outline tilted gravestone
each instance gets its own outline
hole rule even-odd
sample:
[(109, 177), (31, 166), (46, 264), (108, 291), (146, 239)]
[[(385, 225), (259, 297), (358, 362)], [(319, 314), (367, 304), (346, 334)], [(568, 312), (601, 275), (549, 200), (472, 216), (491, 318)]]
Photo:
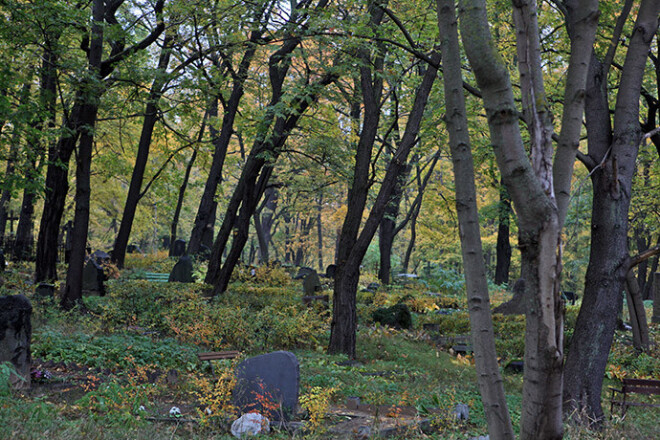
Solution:
[(32, 307), (28, 299), (22, 295), (0, 297), (0, 363), (9, 362), (14, 366), (19, 377), (12, 375), (9, 379), (11, 386), (16, 389), (25, 389), (30, 387), (30, 380), (31, 356), (30, 350), (31, 334), (31, 319)]
[(172, 270), (167, 281), (172, 282), (192, 283), (194, 282), (193, 271), (193, 265), (191, 257), (187, 255), (183, 255), (175, 265)]
[(240, 409), (241, 413), (256, 411), (272, 420), (290, 420), (295, 414), (298, 401), (300, 379), (299, 362), (293, 353), (285, 351), (277, 351), (247, 359), (238, 365), (236, 371), (236, 386), (233, 393), (234, 405)]
[(186, 251), (186, 241), (181, 239), (178, 239), (173, 242), (172, 252), (172, 256), (179, 257), (184, 255)]
[(89, 259), (83, 269), (83, 291), (89, 293), (97, 293), (102, 297), (105, 293), (104, 283), (105, 275), (103, 269), (94, 259)]

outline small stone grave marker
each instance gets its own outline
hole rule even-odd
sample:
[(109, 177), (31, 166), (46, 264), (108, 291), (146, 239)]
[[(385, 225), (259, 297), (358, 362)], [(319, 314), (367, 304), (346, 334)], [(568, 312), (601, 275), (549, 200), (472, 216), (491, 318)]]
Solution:
[(53, 298), (55, 294), (55, 285), (47, 283), (41, 282), (37, 287), (35, 293), (37, 297), (42, 298)]
[(105, 295), (105, 290), (104, 285), (105, 275), (101, 266), (92, 258), (90, 258), (85, 265), (83, 272), (83, 291), (90, 293), (97, 293), (101, 296)]
[(317, 292), (322, 290), (322, 288), (318, 274), (312, 269), (303, 279), (303, 289), (305, 296), (313, 296)]
[(193, 271), (193, 265), (191, 257), (187, 255), (183, 255), (175, 265), (170, 273), (168, 281), (173, 282), (192, 283), (194, 282)]
[(331, 264), (327, 266), (325, 276), (327, 278), (334, 278), (336, 273), (337, 267), (335, 264)]
[(30, 387), (31, 354), (30, 350), (31, 336), (31, 319), (32, 307), (30, 301), (23, 295), (0, 297), (0, 363), (9, 362), (15, 367), (16, 371), (21, 377), (12, 374), (9, 379), (11, 386), (16, 389), (26, 389)]
[(178, 239), (174, 241), (172, 251), (172, 256), (179, 257), (184, 255), (186, 250), (186, 241), (181, 239)]
[(294, 416), (298, 402), (300, 378), (299, 369), (299, 362), (293, 353), (285, 351), (278, 351), (246, 359), (238, 365), (236, 371), (237, 384), (233, 394), (234, 405), (239, 408), (242, 413), (256, 411), (272, 420), (289, 420)]

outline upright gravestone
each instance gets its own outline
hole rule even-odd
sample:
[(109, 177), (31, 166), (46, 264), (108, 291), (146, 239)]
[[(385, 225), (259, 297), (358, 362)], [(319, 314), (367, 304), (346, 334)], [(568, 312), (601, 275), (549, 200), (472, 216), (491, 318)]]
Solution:
[(9, 362), (14, 366), (19, 377), (15, 375), (10, 376), (10, 385), (16, 389), (28, 389), (30, 384), (31, 355), (30, 351), (31, 331), (31, 319), (32, 307), (28, 299), (22, 295), (0, 297), (0, 363)]
[(102, 296), (105, 294), (104, 282), (105, 276), (102, 268), (94, 259), (90, 258), (85, 265), (83, 272), (83, 291), (90, 293), (96, 293)]
[(313, 270), (304, 277), (303, 282), (303, 290), (305, 296), (315, 295), (315, 293), (322, 290), (322, 288), (319, 277), (315, 270)]
[(654, 273), (653, 282), (654, 297), (653, 300), (653, 310), (652, 323), (660, 323), (660, 272)]
[(278, 351), (247, 359), (237, 366), (236, 373), (236, 386), (233, 393), (234, 405), (240, 409), (241, 413), (256, 411), (272, 420), (290, 420), (295, 414), (298, 401), (300, 379), (299, 368), (299, 362), (293, 353), (285, 351)]
[(334, 278), (336, 273), (337, 267), (335, 264), (331, 264), (327, 266), (325, 276), (327, 278)]
[(172, 282), (192, 283), (194, 282), (193, 271), (193, 266), (191, 257), (187, 255), (183, 255), (175, 265), (172, 270), (167, 281)]
[(172, 256), (179, 257), (184, 255), (186, 250), (186, 241), (181, 239), (178, 239), (173, 242), (172, 252)]
[(110, 262), (111, 258), (111, 257), (108, 253), (101, 250), (95, 250), (90, 256), (90, 258), (97, 262), (99, 264)]

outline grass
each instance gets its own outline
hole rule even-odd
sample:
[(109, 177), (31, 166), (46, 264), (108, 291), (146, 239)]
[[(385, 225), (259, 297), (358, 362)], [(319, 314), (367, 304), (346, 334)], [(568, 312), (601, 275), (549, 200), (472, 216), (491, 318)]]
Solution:
[[(198, 363), (195, 354), (204, 350), (240, 349), (244, 357), (282, 349), (293, 351), (300, 362), (301, 395), (311, 396), (312, 408), (343, 407), (347, 399), (358, 397), (363, 404), (413, 407), (420, 416), (431, 418), (433, 429), (425, 434), (418, 430), (400, 434), (399, 438), (463, 439), (487, 434), (487, 430), (471, 357), (455, 357), (434, 345), (421, 327), (426, 323), (438, 324), (443, 335), (456, 335), (470, 332), (464, 298), (456, 293), (458, 282), (427, 283), (419, 282), (358, 294), (359, 333), (357, 363), (347, 363), (346, 357), (325, 354), (330, 322), (328, 310), (301, 305), (302, 287), (283, 270), (259, 268), (254, 278), (248, 271), (238, 271), (227, 294), (210, 301), (203, 284), (153, 283), (134, 279), (137, 271), (165, 272), (174, 262), (164, 256), (144, 257), (131, 255), (126, 262), (130, 268), (108, 284), (107, 297), (86, 297), (87, 313), (61, 311), (54, 302), (34, 299), (32, 353), (39, 367), (52, 373), (53, 377), (34, 384), (30, 391), (21, 393), (0, 387), (0, 438), (107, 439), (233, 438), (227, 433), (227, 419), (221, 416), (217, 402), (227, 402), (226, 390), (212, 379), (208, 365)], [(624, 420), (615, 416), (602, 431), (592, 432), (567, 424), (566, 439), (660, 438), (655, 410), (631, 408)], [(625, 335), (617, 335), (608, 368), (608, 385), (625, 376), (659, 377), (658, 349), (640, 357), (633, 352)], [(496, 316), (495, 325), (502, 364), (523, 355), (524, 319)], [(371, 314), (375, 308), (392, 305), (404, 300), (414, 312), (412, 330), (398, 331), (372, 324)], [(7, 274), (0, 295), (30, 292), (31, 267), (15, 264)], [(504, 384), (514, 427), (520, 423), (522, 375), (504, 374)], [(343, 419), (333, 415), (314, 432), (296, 434), (294, 438), (326, 438), (322, 431)], [(469, 422), (457, 422), (451, 413), (457, 403), (467, 404), (471, 412)], [(230, 361), (215, 361), (216, 375), (236, 365)], [(173, 405), (182, 408), (182, 419), (169, 418), (168, 411)], [(569, 328), (577, 314), (577, 307), (568, 309), (566, 321)], [(275, 432), (269, 438), (292, 438), (288, 432)], [(660, 342), (658, 325), (652, 326), (652, 338)], [(493, 296), (499, 301), (506, 299), (506, 294), (497, 290)], [(209, 416), (203, 409), (214, 405), (216, 412)], [(604, 386), (603, 401), (607, 411), (608, 391)], [(0, 369), (0, 384), (5, 382), (6, 369)], [(456, 311), (450, 314), (436, 314), (439, 309)], [(431, 288), (442, 296), (426, 295)]]

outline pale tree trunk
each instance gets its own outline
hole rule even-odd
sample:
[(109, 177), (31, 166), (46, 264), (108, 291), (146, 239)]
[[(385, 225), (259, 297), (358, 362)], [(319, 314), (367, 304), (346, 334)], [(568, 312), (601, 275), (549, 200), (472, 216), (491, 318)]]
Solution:
[(498, 364), (497, 358), (485, 267), (481, 242), (473, 161), (469, 137), (466, 108), (463, 94), (460, 52), (453, 0), (438, 0), (437, 8), (442, 50), (446, 108), (446, 123), (449, 131), (450, 145), (455, 177), (456, 203), (469, 309), (471, 334), (474, 348), (477, 377), (487, 420), (490, 439), (513, 439), (514, 435)]
[(590, 67), (593, 71), (587, 93), (587, 115), (588, 155), (582, 159), (589, 168), (594, 193), (591, 220), (591, 253), (586, 275), (584, 295), (566, 362), (566, 383), (564, 394), (567, 410), (579, 415), (586, 414), (586, 422), (600, 424), (604, 418), (601, 402), (601, 389), (618, 314), (621, 308), (622, 293), (630, 265), (627, 231), (632, 179), (642, 135), (639, 119), (639, 97), (650, 46), (658, 27), (660, 0), (641, 0), (634, 31), (629, 41), (617, 93), (614, 119), (611, 118), (608, 102), (607, 75), (619, 38), (616, 32), (624, 27), (625, 9), (617, 25), (612, 47), (602, 62), (592, 55)]
[[(567, 118), (568, 114), (581, 115), (584, 101), (581, 97), (585, 86), (587, 69), (583, 61), (591, 49), (596, 27), (597, 1), (574, 3), (568, 18), (571, 31), (571, 61), (566, 81), (564, 117), (558, 153), (553, 165), (551, 116), (543, 85), (536, 2), (514, 1), (514, 16), (517, 32), (517, 48), (525, 119), (529, 127), (532, 158), (530, 163), (523, 143), (509, 75), (490, 35), (485, 0), (464, 0), (462, 4), (461, 30), (465, 50), (482, 93), (490, 130), (491, 140), (503, 181), (514, 203), (519, 220), (522, 272), (525, 276), (525, 303), (526, 313), (525, 364), (521, 426), (521, 439), (561, 439), (563, 434), (562, 408), (563, 310), (559, 294), (559, 276), (561, 268), (560, 232), (566, 205), (555, 200), (555, 193), (570, 193), (570, 178), (579, 137), (580, 117)], [(563, 178), (553, 182), (553, 169)]]

